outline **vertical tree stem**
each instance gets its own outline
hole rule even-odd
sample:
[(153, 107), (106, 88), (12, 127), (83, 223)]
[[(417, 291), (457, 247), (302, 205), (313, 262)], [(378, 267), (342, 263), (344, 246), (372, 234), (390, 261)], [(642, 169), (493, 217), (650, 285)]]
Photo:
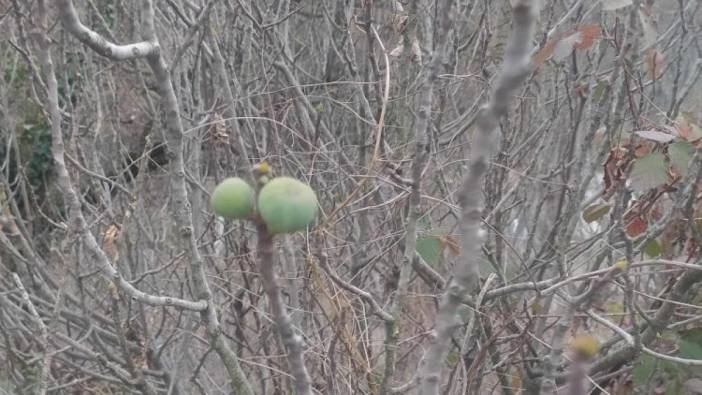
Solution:
[(461, 261), (455, 266), (453, 278), (447, 287), (442, 298), (434, 329), (431, 335), (431, 342), (420, 365), (419, 379), (421, 395), (438, 395), (440, 390), (441, 370), (449, 347), (452, 334), (457, 325), (456, 315), (462, 302), (468, 294), (476, 290), (479, 278), (479, 258), (482, 254), (480, 228), (483, 204), (482, 184), (491, 158), (500, 144), (499, 119), (507, 113), (512, 97), (525, 80), (531, 70), (530, 62), (531, 44), (538, 9), (536, 0), (513, 0), (513, 24), (512, 33), (503, 62), (502, 71), (495, 84), (490, 100), (478, 116), (477, 129), (472, 143), (469, 169), (459, 193), (459, 201), (461, 208)]
[[(380, 395), (385, 395), (391, 393), (392, 380), (395, 370), (396, 359), (399, 337), (399, 323), (409, 284), (412, 270), (412, 263), (416, 256), (417, 222), (422, 213), (421, 206), (421, 177), (429, 156), (429, 131), (431, 123), (431, 113), (434, 100), (434, 92), (444, 51), (448, 45), (448, 32), (451, 25), (451, 11), (454, 1), (447, 0), (436, 3), (439, 8), (436, 13), (436, 20), (431, 20), (430, 13), (426, 13), (425, 28), (425, 49), (429, 54), (422, 84), (421, 94), (416, 97), (417, 117), (414, 123), (414, 149), (411, 170), (412, 184), (407, 208), (408, 214), (406, 222), (404, 251), (400, 267), (399, 280), (390, 302), (390, 312), (392, 319), (385, 322), (385, 367)], [(437, 48), (434, 47), (434, 32), (432, 27), (438, 23), (438, 33), (436, 37)]]
[[(157, 89), (161, 99), (161, 119), (165, 132), (171, 162), (170, 177), (171, 204), (177, 230), (189, 257), (192, 283), (197, 297), (206, 304), (206, 308), (200, 310), (200, 317), (205, 322), (209, 341), (226, 367), (234, 392), (245, 395), (254, 395), (250, 385), (239, 364), (238, 357), (223, 338), (218, 317), (203, 267), (203, 259), (199, 251), (193, 225), (193, 217), (185, 179), (183, 132), (178, 103), (167, 67), (162, 56), (155, 29), (153, 2), (149, 0), (143, 1), (142, 8), (144, 42), (121, 46), (109, 42), (80, 23), (77, 13), (70, 0), (60, 0), (56, 2), (64, 28), (85, 44), (100, 54), (114, 60), (134, 59), (145, 57), (153, 73)], [(79, 200), (71, 185), (64, 161), (63, 144), (60, 127), (61, 116), (58, 107), (58, 96), (50, 58), (46, 61), (48, 77), (54, 87), (50, 88), (49, 103), (52, 113), (53, 158), (57, 163), (59, 182), (67, 199), (67, 203), (78, 221), (80, 230), (89, 246), (104, 261), (105, 257), (87, 228), (81, 212)], [(130, 286), (123, 279), (120, 284)]]
[(281, 290), (278, 284), (275, 265), (274, 244), (273, 235), (269, 233), (263, 221), (258, 221), (257, 225), (258, 243), (258, 255), (263, 286), (268, 298), (271, 312), (288, 355), (289, 368), (294, 379), (294, 387), (297, 395), (312, 395), (311, 381), (304, 362), (302, 337), (296, 334), (290, 317), (287, 311)]

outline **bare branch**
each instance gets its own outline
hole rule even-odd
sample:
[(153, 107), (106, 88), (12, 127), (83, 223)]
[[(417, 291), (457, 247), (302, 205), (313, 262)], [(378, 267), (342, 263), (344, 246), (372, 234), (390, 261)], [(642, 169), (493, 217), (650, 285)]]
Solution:
[(518, 0), (513, 3), (513, 29), (502, 66), (502, 71), (495, 84), (491, 97), (486, 107), (482, 109), (478, 119), (478, 127), (473, 140), (469, 168), (460, 191), (459, 198), (462, 210), (461, 219), (461, 251), (462, 261), (457, 264), (454, 270), (454, 276), (442, 297), (434, 329), (431, 335), (431, 343), (420, 365), (420, 395), (435, 395), (440, 392), (441, 370), (450, 342), (451, 336), (457, 325), (456, 319), (457, 311), (466, 295), (474, 291), (479, 283), (478, 260), (481, 253), (481, 242), (480, 229), (483, 204), (482, 184), (491, 158), (500, 143), (499, 121), (507, 112), (516, 90), (520, 88), (531, 70), (530, 57), (534, 27), (538, 12), (537, 1), (531, 0)]
[(102, 36), (83, 25), (71, 0), (57, 0), (56, 3), (64, 27), (74, 36), (84, 44), (91, 48), (96, 52), (101, 55), (117, 61), (137, 59), (159, 53), (159, 46), (157, 42), (144, 41), (142, 42), (123, 45), (118, 45), (110, 42)]

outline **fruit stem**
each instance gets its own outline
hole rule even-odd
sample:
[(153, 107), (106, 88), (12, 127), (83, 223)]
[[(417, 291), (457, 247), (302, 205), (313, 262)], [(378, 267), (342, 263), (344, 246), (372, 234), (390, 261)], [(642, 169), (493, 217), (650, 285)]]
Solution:
[(302, 338), (296, 333), (284, 302), (282, 292), (277, 280), (274, 249), (274, 237), (267, 229), (265, 224), (260, 218), (256, 221), (258, 237), (258, 254), (262, 283), (269, 300), (269, 307), (286, 350), (291, 373), (295, 381), (295, 392), (299, 395), (312, 395), (311, 381), (304, 362)]

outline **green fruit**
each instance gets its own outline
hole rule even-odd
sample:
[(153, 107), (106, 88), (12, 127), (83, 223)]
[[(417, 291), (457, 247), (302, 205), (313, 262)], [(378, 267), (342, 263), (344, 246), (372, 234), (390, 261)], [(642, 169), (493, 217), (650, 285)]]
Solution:
[(287, 177), (278, 177), (268, 181), (260, 191), (258, 198), (258, 210), (266, 225), (269, 232), (274, 234), (283, 233), (290, 233), (305, 229), (316, 217), (318, 209), (318, 202), (315, 192), (306, 184), (295, 179)]
[(599, 351), (600, 347), (600, 343), (598, 339), (593, 336), (589, 334), (579, 334), (572, 340), (571, 347), (575, 352), (588, 359), (596, 356)]
[(227, 178), (216, 187), (212, 194), (210, 202), (212, 208), (215, 213), (223, 217), (231, 219), (242, 219), (250, 217), (254, 208), (254, 194), (252, 189), (247, 182), (240, 178)]

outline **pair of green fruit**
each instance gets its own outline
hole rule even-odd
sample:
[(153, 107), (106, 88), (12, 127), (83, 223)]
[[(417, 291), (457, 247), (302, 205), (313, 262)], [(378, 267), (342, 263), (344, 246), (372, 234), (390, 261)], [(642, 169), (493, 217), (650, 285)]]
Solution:
[[(309, 185), (289, 177), (277, 177), (267, 182), (260, 191), (258, 195), (258, 212), (265, 223), (269, 232), (274, 234), (283, 233), (290, 233), (305, 229), (316, 217), (318, 209), (318, 203), (316, 195)], [(252, 217), (254, 210), (254, 191), (248, 183), (239, 177), (225, 179), (213, 191), (210, 203), (213, 210), (218, 215), (231, 219), (246, 219)]]

